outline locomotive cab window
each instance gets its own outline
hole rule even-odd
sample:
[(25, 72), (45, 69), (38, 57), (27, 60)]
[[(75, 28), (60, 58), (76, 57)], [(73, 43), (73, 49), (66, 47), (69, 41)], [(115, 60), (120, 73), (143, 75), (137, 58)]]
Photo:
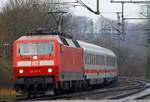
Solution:
[(39, 43), (40, 42), (36, 43), (19, 43), (18, 46), (18, 54), (21, 55), (43, 55), (52, 54), (53, 52), (53, 43), (51, 42), (45, 42)]

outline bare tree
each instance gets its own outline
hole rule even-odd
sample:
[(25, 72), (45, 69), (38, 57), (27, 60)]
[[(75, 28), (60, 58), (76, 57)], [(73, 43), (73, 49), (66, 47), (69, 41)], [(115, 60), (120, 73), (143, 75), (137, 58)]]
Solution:
[[(0, 31), (0, 45), (3, 43), (9, 43), (9, 47), (7, 48), (6, 48), (2, 46), (0, 50), (0, 71), (1, 71), (5, 74), (2, 75), (8, 79), (9, 79), (9, 76), (11, 76), (10, 70), (13, 68), (11, 68), (12, 62), (12, 45), (14, 41), (15, 40), (19, 37), (26, 34), (26, 33), (31, 31), (37, 28), (42, 27), (51, 28), (51, 27), (55, 29), (57, 26), (53, 19), (49, 14), (48, 16), (48, 10), (50, 10), (50, 8), (48, 7), (34, 7), (33, 4), (38, 1), (36, 0), (9, 0), (7, 4), (5, 5), (0, 13), (0, 26), (1, 24)], [(5, 54), (1, 53), (5, 50), (5, 51), (9, 51)], [(2, 57), (3, 56), (5, 57)]]

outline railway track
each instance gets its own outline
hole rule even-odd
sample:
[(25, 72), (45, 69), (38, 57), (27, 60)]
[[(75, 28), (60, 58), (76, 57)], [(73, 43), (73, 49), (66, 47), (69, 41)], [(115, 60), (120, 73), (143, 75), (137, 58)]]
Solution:
[[(124, 84), (118, 85), (120, 83), (118, 83), (114, 85), (108, 86), (104, 88), (100, 89), (90, 89), (86, 91), (71, 93), (64, 94), (55, 96), (56, 95), (48, 96), (40, 97), (29, 99), (25, 98), (23, 99), (19, 99), (16, 101), (29, 101), (46, 100), (58, 100), (62, 99), (66, 100), (79, 99), (77, 100), (82, 99), (80, 100), (85, 99), (92, 99), (93, 97), (97, 96), (96, 100), (97, 99), (121, 99), (125, 97), (127, 97), (131, 95), (135, 94), (144, 90), (147, 88), (146, 83), (145, 81), (137, 80), (130, 79), (126, 85), (122, 86)], [(124, 94), (119, 94), (122, 93)], [(90, 98), (91, 96), (92, 98)]]
[(144, 83), (145, 83), (145, 87), (143, 91), (139, 92), (136, 93), (126, 97), (122, 98), (122, 100), (126, 101), (133, 100), (144, 99), (148, 96), (150, 96), (150, 80), (144, 80), (146, 79), (142, 80), (144, 79), (138, 79), (141, 81)]

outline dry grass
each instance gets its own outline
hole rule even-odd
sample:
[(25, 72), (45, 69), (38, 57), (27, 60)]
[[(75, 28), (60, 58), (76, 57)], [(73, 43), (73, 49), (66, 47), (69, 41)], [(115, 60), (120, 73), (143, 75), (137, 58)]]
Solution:
[(5, 100), (14, 99), (16, 97), (16, 93), (15, 90), (14, 90), (10, 88), (0, 88), (0, 100)]

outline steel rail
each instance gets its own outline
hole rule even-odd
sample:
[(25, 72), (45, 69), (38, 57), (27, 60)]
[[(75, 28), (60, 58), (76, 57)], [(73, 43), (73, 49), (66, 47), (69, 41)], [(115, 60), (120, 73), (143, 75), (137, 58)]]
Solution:
[[(42, 97), (30, 99), (22, 99), (20, 100), (30, 101), (43, 100), (47, 100), (62, 99), (69, 99), (75, 97), (85, 96), (90, 95), (99, 94), (99, 93), (103, 94), (111, 92), (116, 92), (130, 90), (134, 90), (134, 89), (136, 90), (129, 94), (126, 94), (126, 96), (139, 92), (144, 90), (145, 86), (145, 84), (137, 81), (134, 82), (136, 83), (122, 87), (118, 87), (114, 88), (116, 87), (110, 87), (112, 88), (107, 87), (106, 89), (88, 89), (90, 90), (75, 93), (63, 94), (64, 95), (50, 96)], [(123, 96), (116, 96), (108, 99), (113, 99), (123, 97), (125, 97), (125, 95)]]
[[(144, 94), (141, 96), (141, 95), (139, 95), (141, 92), (144, 92), (146, 90), (150, 88), (150, 85), (149, 84), (150, 84), (150, 80), (144, 80), (144, 79), (134, 79), (136, 81), (142, 84), (141, 84), (143, 87), (139, 88), (139, 90), (136, 90), (132, 92), (126, 93), (126, 94), (122, 94), (117, 96), (113, 96), (114, 97), (108, 98), (108, 99), (121, 99), (125, 101), (129, 100), (131, 98), (131, 99), (140, 99), (148, 95), (148, 94), (144, 95)], [(149, 94), (150, 94), (150, 93)], [(130, 97), (131, 96), (131, 97)]]

